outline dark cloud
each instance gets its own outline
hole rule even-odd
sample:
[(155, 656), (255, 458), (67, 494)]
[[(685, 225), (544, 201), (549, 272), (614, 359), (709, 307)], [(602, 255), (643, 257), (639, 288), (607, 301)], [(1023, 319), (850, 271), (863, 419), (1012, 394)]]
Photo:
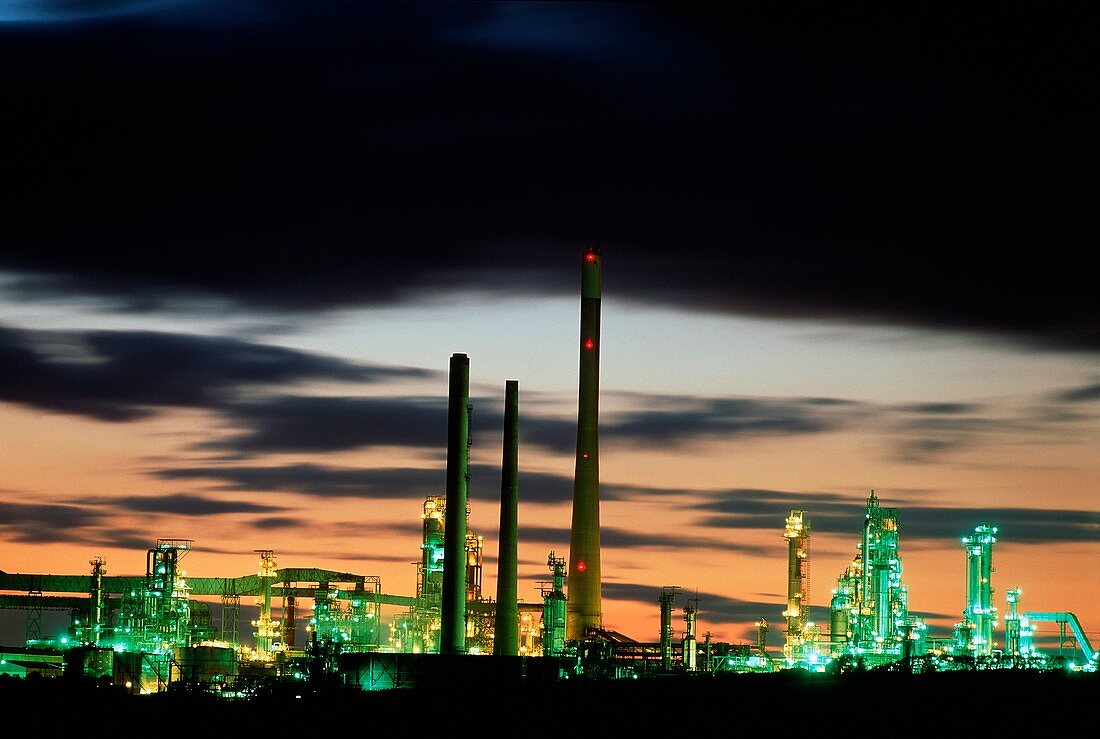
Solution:
[(958, 452), (1025, 442), (1043, 444), (1055, 438), (1065, 440), (1076, 436), (1088, 439), (1094, 432), (1095, 418), (1082, 409), (1067, 407), (1061, 398), (1045, 398), (1027, 407), (989, 408), (974, 404), (929, 404), (933, 410), (923, 407), (883, 408), (878, 412), (882, 421), (881, 434), (891, 445), (893, 459), (916, 464), (928, 463), (959, 456)]
[(568, 556), (570, 530), (567, 524), (562, 527), (554, 527), (526, 524), (521, 515), (519, 523), (519, 535), (522, 541), (545, 544), (551, 549), (555, 550), (558, 556)]
[[(521, 448), (531, 445), (540, 447), (563, 454), (574, 454), (576, 449), (577, 433), (577, 423), (576, 419), (541, 418), (525, 413), (520, 422), (519, 431), (519, 441)], [(606, 436), (605, 423), (601, 418), (601, 435)]]
[(204, 516), (243, 513), (268, 513), (283, 510), (280, 506), (272, 506), (241, 501), (217, 500), (184, 493), (152, 496), (130, 496), (100, 499), (97, 504), (116, 509), (119, 513), (146, 513), (191, 516)]
[(935, 458), (941, 458), (949, 453), (973, 448), (989, 441), (990, 437), (1011, 430), (1018, 432), (1023, 430), (1022, 426), (1005, 419), (986, 417), (961, 417), (956, 410), (948, 414), (921, 415), (910, 419), (901, 418), (889, 431), (894, 443), (893, 455), (896, 459), (913, 463), (928, 462)]
[[(927, 543), (957, 540), (972, 533), (978, 524), (987, 523), (999, 527), (1001, 541), (1023, 544), (1055, 544), (1069, 540), (1100, 541), (1100, 512), (1086, 510), (1001, 508), (979, 509), (936, 507), (917, 504), (904, 505), (885, 499), (878, 493), (879, 507), (897, 509), (901, 542)], [(791, 509), (805, 511), (811, 532), (845, 535), (858, 539), (866, 516), (866, 501), (858, 501), (837, 493), (795, 493), (774, 490), (732, 489), (698, 494), (706, 496), (706, 501), (687, 505), (689, 509), (702, 511), (708, 514), (695, 523), (699, 526), (729, 529), (782, 529)]]
[(333, 532), (340, 537), (348, 539), (372, 539), (377, 540), (381, 537), (388, 537), (393, 536), (404, 537), (413, 536), (418, 537), (422, 536), (423, 528), (418, 516), (411, 516), (398, 522), (381, 520), (370, 520), (365, 522), (340, 521), (333, 524)]
[[(270, 466), (219, 466), (171, 467), (154, 470), (151, 474), (161, 479), (174, 480), (212, 480), (215, 489), (244, 492), (283, 492), (327, 498), (392, 499), (422, 500), (428, 495), (446, 495), (446, 474), (445, 463), (436, 468), (357, 468), (301, 463), (292, 465)], [(521, 504), (557, 504), (571, 500), (573, 480), (571, 476), (521, 470), (519, 478)], [(500, 503), (501, 472), (499, 468), (488, 465), (472, 464), (470, 468), (469, 500), (490, 503)], [(226, 506), (248, 505), (238, 502)]]
[(1086, 4), (1043, 11), (893, 6), (862, 12), (721, 3), (439, 3), (249, 2), (136, 4), (119, 1), (84, 8), (62, 3), (0, 28), (0, 65), (22, 71), (0, 84), (8, 114), (0, 124), (4, 140), (20, 143), (5, 158), (5, 242), (0, 268), (21, 277), (24, 297), (77, 292), (114, 296), (144, 310), (174, 298), (222, 298), (272, 310), (296, 310), (385, 303), (447, 288), (574, 292), (580, 247), (591, 240), (604, 244), (608, 294), (705, 310), (776, 316), (843, 318), (976, 331), (1059, 349), (1100, 349), (1098, 306), (1090, 270), (1075, 268), (1082, 245), (1098, 241), (1089, 196), (1095, 164), (1094, 16)]
[(1100, 512), (1087, 510), (1022, 508), (958, 509), (950, 508), (919, 508), (901, 510), (899, 519), (908, 538), (955, 538), (970, 535), (979, 523), (990, 523), (998, 528), (998, 540), (1004, 544), (1049, 545), (1065, 543), (1069, 541), (1092, 542), (1100, 541)]
[(1100, 382), (1097, 382), (1068, 389), (1057, 394), (1054, 399), (1059, 402), (1072, 403), (1085, 403), (1100, 400)]
[(963, 403), (954, 403), (940, 402), (938, 403), (921, 403), (904, 406), (902, 410), (907, 410), (918, 414), (941, 415), (954, 415), (970, 413), (980, 409), (977, 404)]
[(284, 348), (228, 338), (143, 331), (103, 331), (69, 332), (20, 330), (0, 326), (0, 399), (50, 411), (82, 415), (105, 421), (126, 421), (146, 417), (166, 407), (221, 408), (241, 390), (256, 385), (270, 386), (310, 380), (332, 380), (367, 383), (399, 378), (431, 376), (431, 371), (409, 368), (375, 367)]
[(632, 549), (643, 547), (660, 548), (678, 550), (687, 547), (695, 547), (712, 552), (719, 551), (737, 552), (752, 555), (766, 555), (772, 552), (771, 548), (749, 546), (726, 540), (687, 536), (675, 532), (665, 533), (664, 526), (661, 533), (649, 532), (643, 533), (617, 528), (602, 526), (600, 532), (601, 547), (609, 548)]
[(842, 494), (827, 492), (814, 492), (796, 493), (785, 491), (741, 488), (728, 490), (699, 492), (705, 498), (702, 502), (687, 504), (685, 508), (706, 513), (696, 524), (705, 527), (759, 529), (781, 529), (791, 510), (809, 510), (811, 530), (842, 531), (852, 520), (862, 524), (866, 507), (864, 503)]
[[(406, 397), (393, 398), (286, 396), (232, 404), (224, 408), (236, 426), (247, 430), (240, 434), (203, 443), (203, 447), (247, 454), (296, 451), (335, 451), (382, 445), (392, 445), (446, 449), (447, 397), (428, 398)], [(670, 398), (666, 396), (639, 396), (647, 410), (607, 415), (600, 423), (601, 440), (610, 445), (618, 443), (680, 444), (701, 439), (750, 435), (765, 436), (819, 433), (843, 427), (858, 415), (854, 406), (842, 411), (813, 399), (778, 400), (739, 398)], [(521, 424), (520, 441), (564, 454), (573, 454), (576, 442), (576, 422), (527, 414)], [(495, 416), (472, 416), (471, 424), (476, 440), (499, 439), (501, 423)]]
[(413, 397), (389, 398), (351, 397), (288, 396), (237, 403), (226, 409), (232, 416), (233, 425), (247, 430), (237, 435), (205, 442), (201, 448), (233, 451), (244, 454), (291, 452), (323, 452), (348, 450), (379, 445), (417, 447), (445, 450), (447, 446), (447, 398), (445, 394), (438, 397), (421, 398)]
[(648, 496), (663, 497), (676, 497), (694, 493), (694, 490), (682, 488), (666, 488), (601, 482), (600, 487), (601, 500), (614, 501), (629, 501)]
[(17, 541), (32, 543), (47, 543), (79, 540), (83, 532), (102, 526), (106, 520), (105, 513), (89, 507), (73, 505), (12, 503), (0, 501), (0, 528), (7, 538)]
[(97, 507), (78, 505), (42, 503), (30, 504), (0, 501), (0, 534), (5, 539), (22, 543), (39, 544), (66, 543), (100, 547), (144, 550), (156, 544), (155, 536), (145, 536), (137, 530), (121, 528), (111, 522), (107, 512)]
[(285, 516), (272, 516), (255, 520), (250, 523), (251, 527), (263, 530), (272, 529), (293, 529), (300, 530), (308, 526), (308, 520), (301, 518), (297, 518)]
[[(686, 547), (698, 547), (713, 551), (737, 552), (752, 555), (766, 555), (770, 553), (770, 549), (748, 546), (722, 539), (686, 536), (682, 534), (658, 532), (637, 532), (616, 527), (602, 526), (600, 533), (601, 546), (607, 549), (663, 548), (668, 549), (682, 549)], [(552, 527), (533, 525), (525, 525), (521, 515), (520, 528), (520, 536), (523, 541), (539, 543), (558, 550), (563, 556), (567, 555), (570, 535), (568, 524), (561, 527)]]
[(421, 468), (344, 468), (303, 463), (270, 467), (242, 466), (173, 467), (156, 470), (153, 474), (163, 479), (208, 479), (216, 481), (216, 489), (249, 492), (287, 492), (322, 497), (343, 497), (392, 499), (397, 498), (413, 498), (430, 494), (442, 494), (445, 487), (445, 470)]
[[(518, 473), (518, 493), (519, 505), (555, 505), (572, 501), (574, 481), (572, 463), (563, 466), (562, 474), (520, 469)], [(485, 485), (476, 486), (473, 498), (487, 500), (493, 499), (500, 502), (500, 481), (502, 474), (499, 468), (487, 467), (480, 472), (477, 479), (486, 481)]]
[[(227, 403), (220, 409), (237, 433), (201, 443), (200, 448), (224, 451), (244, 456), (285, 452), (321, 452), (342, 451), (379, 446), (398, 446), (437, 450), (442, 457), (447, 445), (447, 396), (443, 386), (439, 396), (342, 397), (338, 396), (280, 396)], [(521, 425), (520, 443), (570, 453), (576, 446), (576, 423), (526, 414)], [(487, 411), (497, 403), (479, 398), (471, 398), (471, 439), (474, 444), (500, 447), (503, 429), (503, 414)], [(417, 376), (415, 370), (409, 370), (411, 376)]]
[(612, 415), (600, 425), (601, 440), (636, 442), (640, 440), (663, 445), (680, 443), (707, 438), (728, 438), (745, 435), (763, 436), (812, 434), (843, 428), (859, 414), (855, 404), (845, 404), (842, 412), (837, 409), (840, 404), (824, 402), (820, 399), (775, 400), (754, 398), (677, 398), (653, 395), (638, 398), (648, 410)]
[[(959, 450), (995, 443), (1013, 433), (1027, 432), (1037, 438), (1052, 432), (1066, 433), (1069, 425), (1090, 419), (1049, 400), (1027, 411), (990, 408), (977, 403), (933, 402), (888, 406), (837, 398), (697, 397), (615, 392), (616, 399), (628, 399), (638, 412), (603, 411), (600, 422), (600, 442), (606, 450), (617, 446), (671, 448), (708, 440), (821, 434), (859, 427), (877, 434), (888, 444), (895, 459), (918, 463)], [(237, 433), (203, 442), (200, 447), (248, 456), (277, 452), (325, 452), (394, 445), (442, 451), (446, 449), (446, 397), (351, 397), (279, 396), (225, 404), (221, 409)], [(576, 420), (526, 413), (520, 426), (520, 443), (524, 447), (536, 447), (571, 457), (576, 445)], [(503, 419), (499, 413), (479, 413), (477, 409), (493, 405), (479, 400), (470, 419), (473, 444), (500, 447)]]
[[(157, 541), (160, 537), (157, 532), (148, 533), (132, 529), (120, 529), (113, 526), (101, 528), (93, 535), (84, 536), (83, 543), (100, 547), (111, 548), (143, 553), (157, 545)], [(143, 565), (140, 559), (135, 558), (131, 571), (138, 571)]]

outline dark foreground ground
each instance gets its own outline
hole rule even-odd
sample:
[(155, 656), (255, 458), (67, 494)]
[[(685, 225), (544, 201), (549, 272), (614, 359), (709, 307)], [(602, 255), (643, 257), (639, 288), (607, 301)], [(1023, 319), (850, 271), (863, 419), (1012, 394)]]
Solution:
[(994, 670), (921, 674), (869, 672), (830, 676), (789, 671), (773, 674), (684, 675), (630, 680), (566, 680), (550, 685), (495, 685), (456, 681), (454, 685), (370, 692), (338, 686), (278, 685), (253, 698), (229, 700), (204, 693), (176, 691), (144, 696), (129, 695), (111, 686), (64, 678), (21, 679), (0, 677), (0, 705), (8, 716), (23, 716), (53, 736), (94, 729), (93, 737), (153, 722), (173, 735), (223, 733), (221, 728), (251, 726), (263, 732), (318, 731), (326, 735), (370, 734), (397, 731), (443, 731), (447, 736), (465, 734), (584, 737), (594, 734), (649, 736), (738, 735), (759, 731), (825, 736), (943, 736), (1031, 729), (1053, 734), (1095, 732), (1100, 695), (1100, 673), (1080, 673)]

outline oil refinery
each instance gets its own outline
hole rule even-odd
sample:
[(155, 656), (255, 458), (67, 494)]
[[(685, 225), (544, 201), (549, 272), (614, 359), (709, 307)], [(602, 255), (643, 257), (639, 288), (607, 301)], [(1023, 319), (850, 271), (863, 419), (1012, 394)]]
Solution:
[[(812, 620), (809, 573), (813, 510), (796, 508), (775, 525), (786, 545), (786, 601), (757, 621), (757, 640), (742, 644), (712, 641), (710, 632), (699, 633), (699, 598), (687, 598), (676, 633), (678, 585), (663, 585), (654, 608), (660, 624), (658, 641), (639, 641), (603, 627), (598, 427), (601, 254), (593, 247), (583, 253), (578, 416), (570, 552), (546, 552), (546, 580), (539, 583), (540, 603), (524, 603), (517, 597), (518, 380), (506, 386), (497, 587), (494, 598), (483, 592), (483, 536), (469, 529), (467, 491), (469, 456), (469, 360), (465, 354), (451, 355), (446, 488), (443, 495), (426, 494), (419, 512), (422, 533), (414, 594), (387, 594), (378, 576), (298, 566), (281, 567), (275, 550), (256, 550), (256, 571), (221, 577), (188, 577), (182, 565), (196, 544), (191, 539), (159, 538), (145, 553), (144, 576), (109, 575), (118, 563), (92, 556), (87, 573), (66, 575), (0, 572), (0, 607), (26, 612), (25, 643), (0, 647), (0, 676), (75, 675), (107, 681), (134, 694), (160, 693), (182, 684), (227, 697), (247, 697), (263, 684), (326, 680), (368, 691), (413, 687), (485, 674), (552, 683), (580, 677), (610, 680), (675, 674), (778, 673), (787, 670), (836, 673), (874, 669), (915, 673), (986, 669), (1096, 672), (1097, 654), (1074, 612), (1025, 610), (1020, 587), (1004, 589), (1003, 611), (995, 596), (993, 559), (998, 530), (994, 522), (979, 520), (961, 542), (959, 580), (965, 583), (966, 602), (951, 634), (936, 635), (911, 609), (902, 567), (900, 509), (885, 506), (871, 489), (863, 521), (851, 523), (855, 554), (830, 591), (827, 624)], [(44, 611), (70, 614), (65, 635), (48, 635), (42, 627)], [(767, 649), (768, 618), (782, 619), (785, 631), (781, 651)], [(1040, 650), (1035, 643), (1036, 624), (1054, 624), (1057, 648)], [(242, 602), (258, 615), (242, 624)]]

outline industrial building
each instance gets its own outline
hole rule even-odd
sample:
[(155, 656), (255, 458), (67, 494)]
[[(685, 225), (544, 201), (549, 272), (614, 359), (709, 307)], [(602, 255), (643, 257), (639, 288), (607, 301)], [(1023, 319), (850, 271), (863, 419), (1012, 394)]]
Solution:
[[(107, 560), (93, 556), (87, 575), (0, 574), (0, 606), (27, 612), (26, 643), (0, 650), (0, 674), (72, 674), (110, 681), (135, 693), (158, 693), (182, 683), (230, 697), (245, 697), (272, 681), (334, 681), (368, 690), (424, 686), (472, 678), (557, 682), (579, 677), (611, 679), (670, 674), (771, 673), (794, 669), (818, 672), (863, 669), (950, 670), (979, 668), (1096, 669), (1097, 654), (1072, 612), (1021, 612), (1021, 589), (1008, 589), (1003, 627), (999, 628), (992, 578), (997, 526), (981, 521), (963, 541), (966, 602), (952, 636), (935, 638), (911, 611), (903, 574), (899, 509), (883, 506), (872, 489), (861, 526), (853, 526), (857, 552), (831, 591), (825, 629), (808, 617), (813, 597), (809, 581), (811, 509), (792, 509), (782, 524), (787, 558), (786, 604), (775, 604), (786, 625), (781, 654), (767, 649), (768, 620), (759, 619), (755, 644), (712, 643), (709, 631), (699, 638), (700, 598), (687, 598), (679, 637), (674, 626), (679, 585), (663, 585), (654, 607), (660, 618), (659, 641), (646, 643), (605, 628), (602, 619), (598, 426), (601, 254), (591, 247), (583, 254), (578, 417), (571, 537), (568, 557), (547, 553), (548, 579), (540, 583), (541, 603), (521, 603), (517, 597), (518, 380), (506, 383), (497, 589), (495, 599), (482, 592), (483, 536), (469, 530), (467, 491), (469, 460), (469, 358), (463, 353), (450, 357), (446, 494), (427, 494), (420, 510), (422, 533), (415, 594), (387, 594), (376, 576), (305, 567), (281, 567), (274, 550), (257, 550), (256, 572), (232, 577), (188, 578), (180, 565), (193, 549), (192, 539), (159, 539), (146, 551), (144, 576), (110, 576)], [(1057, 654), (1045, 654), (1034, 646), (1034, 623), (1053, 622), (1060, 629)], [(43, 611), (68, 611), (71, 624), (61, 638), (41, 633)], [(241, 627), (241, 599), (251, 600), (259, 615)], [(306, 640), (298, 644), (298, 625), (305, 622)], [(382, 606), (398, 610), (383, 619)]]
[[(1096, 670), (1097, 655), (1075, 615), (1069, 612), (1022, 612), (1020, 588), (1007, 589), (1004, 625), (998, 629), (991, 574), (996, 527), (982, 522), (964, 540), (960, 579), (967, 583), (966, 604), (951, 636), (933, 637), (922, 620), (909, 613), (900, 557), (900, 529), (897, 509), (883, 507), (872, 490), (852, 563), (841, 573), (831, 593), (827, 631), (808, 618), (809, 511), (792, 509), (782, 532), (788, 548), (786, 631), (782, 650), (771, 654), (766, 644), (767, 620), (758, 620), (756, 644), (716, 643), (698, 634), (699, 597), (688, 598), (681, 610), (683, 629), (676, 633), (678, 586), (663, 586), (654, 608), (660, 620), (659, 641), (643, 643), (603, 628), (583, 642), (567, 638), (567, 560), (551, 551), (547, 557), (548, 580), (540, 583), (541, 603), (514, 602), (507, 624), (497, 618), (510, 611), (482, 593), (482, 536), (467, 532), (459, 561), (464, 569), (463, 634), (466, 651), (445, 661), (441, 642), (447, 508), (444, 496), (427, 496), (421, 509), (422, 539), (415, 596), (386, 595), (377, 577), (312, 568), (280, 568), (273, 550), (257, 550), (257, 572), (237, 577), (188, 578), (180, 565), (193, 548), (190, 540), (162, 539), (147, 551), (145, 576), (111, 576), (105, 559), (94, 557), (87, 575), (0, 574), (0, 606), (27, 611), (27, 637), (24, 646), (3, 648), (0, 673), (58, 675), (71, 672), (124, 684), (135, 692), (159, 692), (180, 681), (229, 695), (243, 695), (268, 681), (317, 679), (320, 674), (370, 690), (431, 684), (452, 673), (483, 670), (489, 675), (556, 681), (580, 675), (609, 678), (674, 674), (769, 673), (789, 669), (816, 671), (902, 667), (915, 671), (1012, 668)], [(1045, 653), (1034, 646), (1035, 624), (1053, 622), (1058, 631), (1058, 653)], [(62, 637), (40, 632), (43, 611), (68, 611), (71, 623)], [(259, 609), (249, 628), (240, 626), (242, 597)], [(516, 641), (514, 654), (501, 654), (495, 636), (510, 633)], [(298, 622), (305, 622), (306, 643), (295, 643)], [(396, 612), (383, 619), (382, 605)]]

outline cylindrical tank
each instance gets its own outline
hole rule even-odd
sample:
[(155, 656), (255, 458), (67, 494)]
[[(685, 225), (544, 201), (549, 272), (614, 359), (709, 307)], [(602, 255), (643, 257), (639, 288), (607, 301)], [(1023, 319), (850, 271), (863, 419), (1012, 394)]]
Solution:
[(838, 592), (833, 595), (830, 608), (830, 642), (837, 643), (844, 643), (848, 641), (849, 625), (849, 618), (851, 603), (850, 597), (844, 593)]
[(201, 645), (178, 648), (175, 652), (176, 672), (175, 678), (196, 683), (215, 683), (224, 682), (237, 674), (236, 650), (228, 646)]

